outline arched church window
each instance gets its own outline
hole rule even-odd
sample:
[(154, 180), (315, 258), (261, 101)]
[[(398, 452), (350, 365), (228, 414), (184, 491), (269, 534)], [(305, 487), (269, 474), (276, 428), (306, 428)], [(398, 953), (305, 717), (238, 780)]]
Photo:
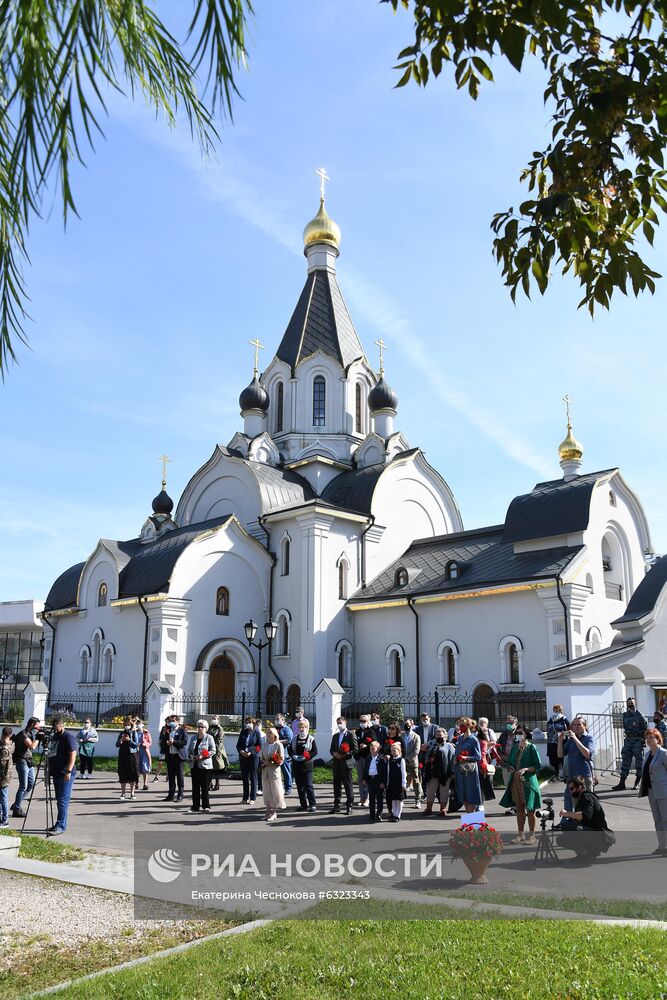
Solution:
[(323, 376), (316, 376), (313, 385), (313, 426), (325, 426), (326, 388), (325, 380)]
[(281, 432), (283, 429), (283, 417), (284, 395), (284, 386), (283, 382), (279, 382), (277, 386), (276, 395), (276, 415), (275, 422), (276, 432)]
[(80, 670), (79, 675), (80, 679), (80, 683), (87, 683), (90, 679), (90, 668), (91, 652), (88, 646), (83, 646), (79, 655), (79, 666)]
[(229, 609), (230, 597), (228, 588), (224, 587), (218, 587), (216, 594), (216, 615), (229, 616)]
[(97, 607), (103, 607), (107, 605), (108, 592), (108, 588), (106, 583), (102, 582), (99, 587), (98, 592)]
[(362, 406), (362, 388), (361, 383), (357, 382), (355, 389), (355, 432), (361, 434), (363, 431), (362, 415), (363, 411)]
[(611, 489), (609, 492), (609, 502), (612, 507), (616, 507), (617, 505), (616, 497), (613, 491)]
[(347, 640), (341, 640), (336, 648), (337, 677), (341, 687), (348, 688), (352, 687), (352, 648), (350, 644)]
[(281, 540), (281, 576), (288, 576), (290, 572), (290, 555), (291, 541), (288, 535), (286, 533)]
[(520, 684), (520, 675), (519, 652), (517, 647), (514, 643), (510, 643), (507, 648), (506, 657), (507, 657), (508, 679), (510, 684)]
[(347, 573), (348, 567), (346, 562), (342, 557), (338, 564), (338, 585), (339, 599), (343, 600), (347, 598)]
[(408, 573), (405, 568), (401, 567), (402, 568), (397, 569), (395, 575), (395, 587), (404, 587), (409, 583)]
[(447, 580), (454, 580), (458, 579), (459, 575), (459, 564), (453, 560), (448, 562), (446, 567), (445, 574)]
[(447, 646), (445, 658), (445, 672), (446, 684), (449, 686), (455, 686), (457, 682), (456, 679), (456, 666), (454, 650), (450, 647)]
[(282, 610), (276, 613), (275, 619), (278, 626), (276, 638), (275, 653), (278, 656), (290, 656), (290, 640), (291, 616), (287, 610)]
[(393, 650), (391, 654), (391, 682), (392, 686), (401, 687), (402, 685), (402, 661), (400, 653), (398, 650)]

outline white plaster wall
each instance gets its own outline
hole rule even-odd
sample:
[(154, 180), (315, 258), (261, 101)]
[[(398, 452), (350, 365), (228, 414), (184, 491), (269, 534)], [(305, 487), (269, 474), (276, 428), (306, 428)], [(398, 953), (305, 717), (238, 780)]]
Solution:
[(91, 645), (91, 637), (96, 627), (102, 628), (104, 640), (114, 643), (116, 654), (111, 685), (100, 685), (103, 691), (113, 690), (133, 694), (141, 691), (143, 665), (144, 615), (136, 605), (115, 609), (108, 606), (100, 608), (95, 607), (77, 615), (70, 615), (57, 619), (55, 645), (55, 661), (52, 666), (50, 687), (52, 694), (96, 691), (99, 685), (80, 685), (78, 655), (83, 644)]

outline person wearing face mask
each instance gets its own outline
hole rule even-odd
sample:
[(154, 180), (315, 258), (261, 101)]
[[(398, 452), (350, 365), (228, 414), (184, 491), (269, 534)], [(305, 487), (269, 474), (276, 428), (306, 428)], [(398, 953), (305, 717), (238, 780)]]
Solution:
[(170, 722), (174, 719), (174, 715), (170, 715), (165, 718), (164, 724), (161, 728), (158, 737), (159, 752), (156, 773), (153, 779), (154, 783), (158, 781), (162, 770), (162, 767), (165, 762), (168, 749), (168, 740), (170, 732)]
[(487, 719), (480, 718), (477, 723), (476, 734), (480, 745), (481, 759), (479, 765), (480, 786), (483, 794), (484, 801), (494, 800), (496, 796), (493, 787), (493, 777), (499, 757), (495, 748), (495, 742), (491, 739)]
[(424, 777), (426, 792), (426, 806), (424, 815), (431, 815), (436, 795), (440, 796), (440, 816), (446, 816), (448, 812), (450, 786), (454, 771), (454, 765), (456, 753), (454, 746), (445, 740), (445, 731), (441, 729), (436, 729), (434, 740), (430, 743), (426, 750), (424, 766)]
[(374, 729), (381, 746), (382, 747), (386, 741), (388, 734), (388, 728), (381, 722), (381, 718), (379, 712), (373, 712), (370, 719), (371, 727)]
[(402, 750), (400, 742), (396, 742), (391, 745), (389, 760), (383, 760), (383, 768), (380, 777), (380, 788), (385, 790), (386, 799), (390, 822), (399, 822), (401, 818), (403, 802), (407, 794), (407, 779), (405, 765), (402, 755)]
[(98, 735), (96, 730), (92, 725), (90, 719), (86, 719), (83, 726), (78, 733), (77, 739), (79, 754), (79, 771), (82, 779), (88, 780), (92, 778), (95, 747), (98, 741)]
[[(261, 718), (256, 718), (254, 724), (254, 730), (259, 735), (262, 747), (265, 743), (267, 738), (263, 728)], [(261, 759), (258, 765), (257, 776), (257, 796), (263, 796), (263, 769), (261, 766)]]
[(169, 784), (168, 794), (163, 801), (182, 801), (184, 797), (184, 768), (188, 755), (187, 745), (188, 741), (187, 733), (184, 727), (178, 724), (178, 716), (174, 716), (168, 725), (169, 731), (167, 741), (167, 753), (166, 758)]
[(247, 716), (243, 730), (239, 735), (236, 746), (239, 756), (239, 760), (243, 785), (243, 804), (254, 804), (257, 797), (257, 778), (262, 741), (254, 727), (255, 719)]
[(293, 772), (300, 803), (299, 811), (309, 811), (314, 814), (317, 810), (313, 778), (314, 761), (318, 752), (315, 740), (309, 732), (307, 720), (302, 720), (299, 727), (299, 734), (293, 737), (290, 750), (293, 766)]
[(283, 715), (279, 713), (275, 715), (274, 725), (277, 732), (279, 741), (283, 747), (284, 753), (284, 758), (281, 770), (281, 775), (283, 782), (285, 795), (290, 795), (292, 788), (292, 770), (291, 759), (289, 752), (294, 735), (292, 729), (286, 725), (285, 719)]
[(370, 715), (361, 715), (359, 719), (359, 728), (355, 730), (358, 746), (358, 750), (355, 756), (360, 806), (365, 807), (368, 803), (368, 790), (365, 779), (365, 770), (366, 762), (370, 754), (370, 744), (378, 739), (376, 731), (371, 725)]
[(143, 790), (147, 789), (148, 776), (151, 772), (152, 766), (152, 758), (151, 753), (152, 737), (142, 720), (138, 720), (136, 726), (136, 738), (138, 750), (138, 770), (139, 774), (143, 779)]
[(333, 778), (334, 804), (329, 813), (339, 813), (341, 805), (341, 795), (343, 788), (346, 796), (346, 815), (352, 815), (354, 800), (354, 792), (352, 778), (352, 769), (354, 765), (354, 756), (358, 751), (358, 745), (355, 733), (347, 728), (347, 720), (343, 717), (339, 717), (336, 721), (337, 731), (333, 734), (330, 746), (330, 753), (333, 759)]
[(415, 727), (415, 731), (420, 737), (422, 748), (426, 748), (427, 744), (434, 740), (437, 728), (438, 728), (435, 724), (431, 722), (430, 716), (427, 712), (422, 712), (420, 718), (420, 724)]
[(627, 701), (627, 709), (623, 714), (622, 718), (624, 733), (624, 741), (621, 753), (622, 762), (621, 766), (620, 779), (617, 785), (612, 787), (612, 791), (626, 790), (626, 781), (634, 761), (636, 768), (636, 776), (633, 788), (638, 788), (641, 781), (642, 773), (644, 745), (644, 734), (648, 726), (647, 719), (638, 711), (635, 699), (631, 696)]
[(559, 733), (568, 731), (570, 727), (570, 721), (564, 716), (561, 704), (554, 704), (551, 716), (547, 722), (547, 755), (550, 763), (554, 770), (555, 774), (554, 780), (558, 781), (560, 768), (562, 764), (563, 759), (558, 756), (558, 737)]
[(638, 797), (648, 796), (650, 806), (658, 839), (658, 848), (652, 853), (658, 856), (667, 857), (667, 751), (664, 747), (661, 733), (655, 728), (646, 730), (645, 739), (648, 750), (642, 773), (642, 781)]
[(455, 747), (456, 753), (455, 771), (456, 791), (459, 800), (463, 805), (466, 812), (476, 811), (482, 803), (482, 795), (479, 778), (479, 770), (478, 765), (481, 759), (481, 751), (478, 739), (473, 733), (475, 721), (467, 717), (462, 719), (459, 728), (458, 736)]
[(665, 723), (665, 716), (661, 711), (655, 710), (653, 718), (653, 728), (657, 730), (660, 734), (663, 742), (662, 744), (664, 747), (667, 743), (667, 723)]
[(407, 788), (412, 787), (414, 796), (414, 808), (419, 809), (420, 804), (424, 797), (421, 781), (420, 757), (421, 741), (419, 734), (414, 730), (414, 720), (406, 719), (404, 723), (404, 731), (401, 740), (406, 768), (407, 780)]
[[(498, 754), (502, 772), (505, 789), (509, 787), (512, 776), (508, 766), (508, 762), (510, 753), (514, 744), (514, 735), (518, 720), (516, 717), (508, 715), (498, 739), (496, 749)], [(506, 811), (506, 815), (514, 815), (517, 811), (512, 807)]]
[[(509, 755), (508, 766), (512, 779), (499, 804), (504, 807), (512, 805), (516, 808), (518, 833), (512, 842), (517, 843), (535, 844), (535, 810), (541, 807), (541, 796), (539, 782), (537, 777), (541, 764), (539, 753), (532, 743), (530, 733), (526, 727), (518, 726), (515, 731), (515, 741)], [(528, 818), (529, 834), (526, 838), (523, 831)]]
[(298, 735), (299, 731), (299, 725), (301, 721), (305, 721), (309, 730), (310, 724), (307, 718), (306, 720), (303, 706), (298, 706), (295, 711), (294, 719), (291, 724), (293, 735)]

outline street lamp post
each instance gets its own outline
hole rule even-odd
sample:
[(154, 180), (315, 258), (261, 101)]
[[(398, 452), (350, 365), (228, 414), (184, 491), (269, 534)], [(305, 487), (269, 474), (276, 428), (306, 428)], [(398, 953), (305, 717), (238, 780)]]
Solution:
[(7, 674), (3, 671), (0, 675), (0, 718), (4, 717), (4, 697), (5, 683), (11, 678), (11, 674)]
[(270, 646), (277, 634), (278, 624), (270, 620), (265, 623), (264, 629), (266, 640), (255, 641), (255, 637), (258, 631), (258, 625), (251, 619), (243, 625), (247, 643), (249, 647), (254, 647), (258, 649), (258, 670), (257, 693), (257, 715), (260, 716), (261, 712), (262, 682), (262, 651), (266, 646)]

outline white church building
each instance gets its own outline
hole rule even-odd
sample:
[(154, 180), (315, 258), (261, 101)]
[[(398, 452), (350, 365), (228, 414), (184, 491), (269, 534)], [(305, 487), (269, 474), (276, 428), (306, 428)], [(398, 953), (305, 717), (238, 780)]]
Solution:
[[(260, 375), (256, 356), (254, 377), (239, 397), (243, 426), (194, 473), (174, 510), (165, 482), (136, 538), (125, 541), (102, 538), (88, 558), (65, 571), (53, 584), (45, 602), (45, 679), (52, 692), (142, 692), (153, 682), (198, 695), (211, 711), (244, 692), (255, 699), (259, 686), (268, 711), (279, 702), (291, 708), (324, 678), (336, 678), (347, 691), (379, 693), (389, 702), (438, 690), (443, 696), (470, 695), (477, 701), (544, 689), (548, 671), (559, 670), (559, 685), (578, 661), (610, 647), (621, 636), (616, 624), (654, 559), (649, 529), (641, 503), (616, 468), (583, 473), (582, 450), (569, 425), (559, 452), (562, 475), (513, 500), (501, 524), (466, 531), (455, 499), (445, 480), (395, 426), (398, 396), (384, 379), (381, 341), (379, 374), (370, 365), (343, 298), (336, 276), (341, 231), (326, 213), (323, 197), (317, 214), (304, 230), (307, 279), (275, 355)], [(247, 648), (243, 624), (276, 622), (277, 636), (264, 654), (261, 678), (256, 650)], [(609, 695), (624, 698), (626, 677), (617, 669)], [(633, 678), (633, 689), (645, 681), (647, 706), (661, 679)]]

